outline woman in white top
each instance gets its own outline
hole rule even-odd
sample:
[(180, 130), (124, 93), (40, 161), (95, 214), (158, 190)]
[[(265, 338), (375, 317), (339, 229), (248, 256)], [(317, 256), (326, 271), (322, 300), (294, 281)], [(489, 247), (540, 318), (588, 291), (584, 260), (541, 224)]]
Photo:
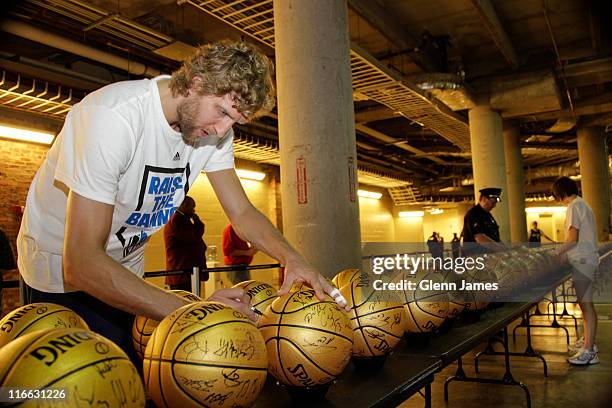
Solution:
[(597, 347), (595, 341), (597, 326), (597, 317), (593, 302), (593, 287), (594, 275), (599, 263), (595, 217), (591, 208), (578, 194), (578, 188), (575, 181), (567, 177), (562, 177), (553, 182), (553, 194), (556, 199), (567, 206), (565, 225), (566, 234), (565, 243), (556, 251), (560, 255), (565, 255), (572, 268), (572, 275), (573, 283), (583, 316), (584, 336), (582, 340), (578, 340), (574, 346), (575, 353), (568, 360), (571, 364), (582, 365), (599, 363)]

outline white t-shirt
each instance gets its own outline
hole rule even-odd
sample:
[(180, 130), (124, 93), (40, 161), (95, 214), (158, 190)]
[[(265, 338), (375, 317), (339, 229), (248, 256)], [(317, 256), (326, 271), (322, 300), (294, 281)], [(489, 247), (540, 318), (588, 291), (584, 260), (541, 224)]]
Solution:
[(599, 263), (597, 248), (597, 239), (595, 218), (591, 208), (581, 197), (577, 196), (574, 200), (570, 202), (567, 208), (565, 223), (565, 229), (567, 232), (571, 226), (579, 231), (577, 244), (567, 251), (568, 260), (573, 263), (577, 263), (595, 265)]
[(202, 142), (196, 147), (185, 144), (180, 133), (173, 130), (164, 117), (156, 81), (170, 77), (161, 76), (150, 80), (129, 81), (112, 84), (90, 94), (72, 108), (68, 114), (62, 129), (33, 180), (28, 195), (17, 243), (19, 268), (25, 282), (33, 288), (47, 292), (58, 293), (76, 290), (63, 283), (62, 254), (67, 198), (69, 189), (87, 198), (114, 206), (112, 224), (106, 247), (107, 254), (139, 276), (143, 275), (144, 247), (150, 236), (165, 224), (180, 204), (202, 170), (208, 172), (234, 168), (232, 143), (233, 132), (216, 144)]

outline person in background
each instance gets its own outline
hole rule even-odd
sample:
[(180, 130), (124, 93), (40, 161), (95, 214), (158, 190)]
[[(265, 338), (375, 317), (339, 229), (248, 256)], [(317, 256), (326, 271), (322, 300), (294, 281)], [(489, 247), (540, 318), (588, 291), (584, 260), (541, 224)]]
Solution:
[(543, 237), (552, 242), (554, 242), (553, 240), (546, 235), (543, 231), (538, 228), (538, 224), (536, 220), (532, 222), (532, 227), (530, 231), (529, 242), (529, 247), (540, 247), (541, 245), (541, 238)]
[(431, 236), (428, 238), (427, 242), (428, 250), (432, 258), (436, 258), (438, 253), (438, 241), (437, 232), (433, 231)]
[(443, 258), (444, 256), (444, 240), (443, 236), (440, 235), (440, 233), (437, 233), (437, 240), (438, 238), (437, 247), (437, 257), (439, 258)]
[(452, 257), (455, 258), (459, 257), (461, 253), (461, 242), (458, 236), (457, 237), (457, 233), (453, 233), (453, 238), (451, 241)]
[[(208, 281), (208, 273), (203, 270), (206, 268), (206, 246), (203, 237), (206, 227), (195, 212), (196, 204), (192, 197), (186, 196), (181, 204), (164, 227), (164, 238), (166, 254), (166, 266), (167, 270), (173, 270), (190, 269), (194, 267), (200, 267), (200, 280)], [(191, 283), (191, 272), (186, 272), (180, 275), (166, 276), (165, 283), (172, 289), (178, 289), (192, 292)]]
[(567, 206), (565, 222), (565, 242), (555, 251), (558, 255), (566, 258), (572, 268), (572, 279), (578, 301), (583, 317), (584, 336), (569, 349), (574, 354), (567, 359), (569, 363), (575, 365), (589, 365), (599, 363), (598, 349), (595, 343), (597, 327), (597, 316), (593, 302), (595, 272), (599, 264), (599, 257), (597, 249), (597, 238), (595, 218), (592, 209), (578, 194), (578, 187), (575, 181), (567, 177), (559, 177), (552, 186), (554, 198)]
[[(222, 241), (224, 260), (225, 265), (232, 266), (247, 266), (252, 262), (253, 258), (257, 251), (251, 244), (240, 237), (236, 232), (232, 225), (228, 224), (223, 232)], [(246, 269), (240, 269), (242, 270), (229, 271), (226, 275), (233, 285), (250, 279), (250, 272)]]
[(0, 316), (2, 316), (3, 286), (3, 279), (2, 275), (4, 270), (11, 270), (16, 268), (16, 265), (13, 250), (10, 244), (9, 240), (6, 235), (2, 229), (0, 229)]
[(465, 255), (471, 255), (481, 253), (503, 251), (507, 250), (506, 246), (500, 243), (499, 227), (491, 212), (501, 198), (501, 188), (484, 188), (479, 190), (480, 194), (478, 203), (468, 211), (464, 217), (464, 224), (462, 233), (464, 245), (463, 250)]

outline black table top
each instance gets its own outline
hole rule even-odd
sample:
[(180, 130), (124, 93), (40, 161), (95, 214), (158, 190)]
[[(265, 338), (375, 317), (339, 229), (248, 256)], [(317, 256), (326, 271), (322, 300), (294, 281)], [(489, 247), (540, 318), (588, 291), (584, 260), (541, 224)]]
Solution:
[(388, 357), (384, 365), (377, 370), (373, 369), (358, 369), (351, 362), (338, 379), (337, 383), (331, 386), (324, 399), (314, 401), (303, 399), (292, 399), (288, 391), (281, 386), (276, 385), (271, 375), (256, 403), (254, 407), (289, 407), (302, 405), (312, 407), (339, 407), (348, 408), (395, 406), (406, 399), (433, 380), (433, 376), (441, 367), (441, 362), (439, 358), (424, 356), (411, 356), (403, 354), (395, 354)]

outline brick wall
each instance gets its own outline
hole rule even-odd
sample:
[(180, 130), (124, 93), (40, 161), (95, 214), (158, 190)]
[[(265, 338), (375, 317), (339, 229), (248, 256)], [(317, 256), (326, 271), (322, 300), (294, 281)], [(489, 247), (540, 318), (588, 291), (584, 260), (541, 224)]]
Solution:
[[(28, 143), (0, 140), (0, 227), (7, 234), (16, 255), (15, 242), (21, 220), (20, 208), (25, 205), (29, 185), (50, 147)], [(18, 289), (4, 289), (2, 310), (3, 315), (19, 305), (19, 298)], [(17, 270), (2, 273), (5, 280), (17, 279)]]

